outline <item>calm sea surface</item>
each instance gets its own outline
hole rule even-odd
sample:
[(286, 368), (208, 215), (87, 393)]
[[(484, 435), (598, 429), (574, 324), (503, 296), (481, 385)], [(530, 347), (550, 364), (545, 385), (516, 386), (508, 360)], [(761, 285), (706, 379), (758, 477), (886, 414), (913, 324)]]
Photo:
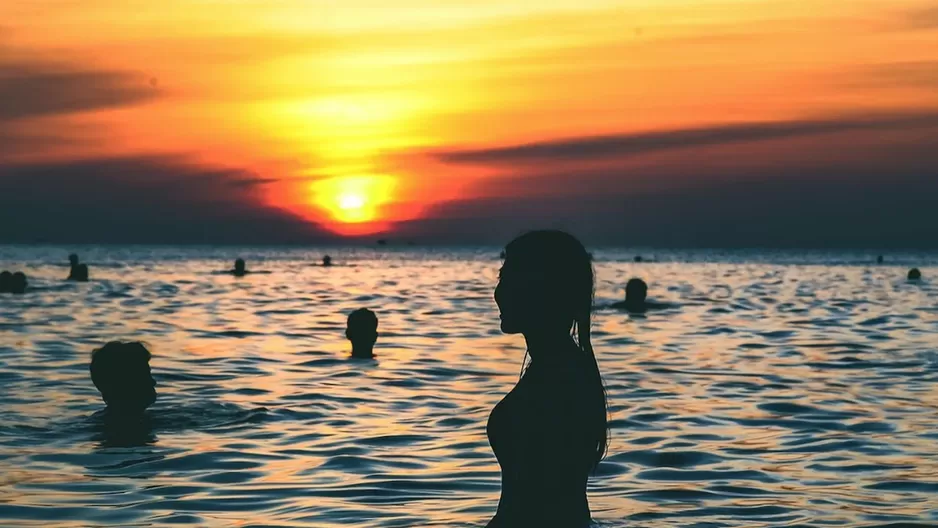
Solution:
[[(24, 269), (35, 290), (23, 296), (0, 296), (0, 526), (251, 526), (366, 527), (481, 526), (495, 512), (500, 476), (483, 429), (490, 410), (517, 380), (524, 352), (521, 338), (501, 335), (492, 294), (499, 266), (498, 249), (412, 251), (328, 250), (339, 266), (315, 267), (325, 250), (79, 248), (91, 268), (92, 283), (67, 284), (66, 248), (0, 247), (0, 269)], [(620, 300), (625, 280), (637, 275), (650, 283), (652, 300), (674, 303), (676, 308), (639, 317), (602, 309), (594, 316), (594, 344), (608, 388), (612, 433), (609, 455), (590, 485), (590, 502), (597, 525), (612, 527), (938, 526), (938, 255), (887, 255), (886, 265), (872, 265), (876, 255), (837, 253), (644, 253), (658, 262), (632, 264), (633, 251), (597, 251), (597, 305)], [(135, 438), (116, 437), (91, 416), (103, 406), (87, 374), (90, 351), (110, 339), (140, 339), (150, 344), (159, 399), (151, 410), (152, 429), (137, 431)], [(361, 306), (375, 309), (380, 320), (376, 362), (350, 361), (343, 333), (346, 313)], [(249, 268), (271, 272), (238, 279), (212, 272), (229, 268), (235, 256), (246, 257)], [(921, 267), (926, 280), (913, 285), (904, 278), (912, 264)]]

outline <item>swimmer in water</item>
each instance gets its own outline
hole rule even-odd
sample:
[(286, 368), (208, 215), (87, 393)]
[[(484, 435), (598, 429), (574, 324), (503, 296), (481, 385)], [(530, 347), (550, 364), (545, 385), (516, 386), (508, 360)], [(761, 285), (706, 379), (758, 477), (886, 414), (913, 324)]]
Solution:
[(67, 280), (72, 281), (86, 282), (89, 278), (89, 274), (87, 265), (79, 263), (79, 258), (77, 254), (69, 254), (70, 268), (70, 272)]
[(501, 469), (501, 494), (496, 514), (486, 526), (492, 528), (542, 527), (547, 528), (587, 528), (591, 517), (587, 494), (587, 482), (606, 452), (608, 431), (605, 391), (590, 339), (590, 330), (594, 277), (589, 255), (581, 243), (571, 235), (558, 231), (534, 231), (521, 236), (508, 244), (494, 297), (499, 309), (502, 333), (520, 334), (524, 337), (531, 360), (517, 384), (492, 410), (487, 425), (487, 435)]
[(908, 273), (906, 278), (910, 281), (917, 281), (921, 280), (922, 276), (921, 271), (917, 268), (912, 268)]
[(0, 293), (11, 293), (13, 277), (12, 273), (8, 271), (2, 271), (0, 274)]
[(365, 308), (354, 310), (348, 317), (347, 324), (346, 336), (352, 344), (352, 357), (359, 359), (373, 359), (373, 349), (378, 336), (377, 332), (378, 320), (374, 312)]
[(332, 266), (332, 259), (329, 255), (325, 255), (322, 260), (322, 266), (327, 267)]
[(244, 259), (238, 258), (234, 264), (234, 268), (229, 272), (233, 275), (237, 277), (241, 277), (245, 276), (248, 272), (246, 269), (246, 265)]
[(156, 400), (155, 381), (152, 376), (149, 363), (151, 354), (142, 343), (113, 341), (92, 352), (90, 370), (92, 381), (105, 401), (107, 414), (126, 417), (140, 415)]
[(27, 276), (22, 272), (16, 272), (12, 274), (9, 292), (16, 294), (21, 294), (25, 293), (28, 286)]
[(656, 310), (670, 308), (670, 304), (651, 302), (647, 300), (647, 296), (648, 286), (644, 281), (638, 278), (633, 278), (628, 281), (626, 288), (625, 300), (611, 305), (612, 308), (623, 310), (633, 313), (643, 313), (649, 310)]

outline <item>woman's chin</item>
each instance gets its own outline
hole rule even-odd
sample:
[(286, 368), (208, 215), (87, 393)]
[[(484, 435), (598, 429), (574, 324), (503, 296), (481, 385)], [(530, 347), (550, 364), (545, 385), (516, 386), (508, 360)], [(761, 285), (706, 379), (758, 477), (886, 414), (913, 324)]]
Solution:
[(506, 321), (503, 319), (500, 323), (500, 328), (503, 333), (508, 334), (514, 334), (521, 333), (521, 330), (517, 326), (512, 324), (510, 321)]

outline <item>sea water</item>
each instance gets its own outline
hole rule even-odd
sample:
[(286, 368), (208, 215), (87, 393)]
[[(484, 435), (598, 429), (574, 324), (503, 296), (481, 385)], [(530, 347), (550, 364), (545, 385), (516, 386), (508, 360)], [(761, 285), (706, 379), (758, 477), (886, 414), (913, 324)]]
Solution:
[[(76, 248), (0, 247), (0, 269), (25, 270), (34, 290), (22, 296), (0, 295), (0, 526), (259, 526), (360, 527), (483, 526), (494, 512), (499, 494), (499, 469), (484, 434), (491, 407), (517, 382), (524, 354), (521, 337), (501, 335), (492, 295), (499, 267), (498, 249), (308, 249), (99, 247), (77, 248), (91, 268), (91, 283), (66, 283), (68, 252)], [(633, 263), (636, 250), (595, 250), (597, 280), (593, 340), (608, 392), (611, 438), (608, 455), (589, 484), (590, 505), (597, 524), (610, 527), (744, 527), (933, 525), (938, 517), (938, 255), (887, 255), (886, 264), (876, 265), (874, 253), (642, 251), (651, 262)], [(158, 394), (148, 425), (132, 438), (114, 437), (92, 417), (103, 406), (87, 372), (91, 350), (112, 339), (142, 340), (150, 346)], [(371, 307), (381, 320), (375, 361), (350, 360), (344, 329), (346, 314), (359, 307)], [(633, 275), (649, 282), (651, 300), (672, 304), (670, 309), (635, 316), (601, 307), (622, 298), (622, 287)], [(240, 255), (257, 273), (240, 279), (221, 273)], [(921, 267), (926, 280), (910, 284), (904, 276), (911, 265)], [(337, 265), (317, 266), (326, 252)]]

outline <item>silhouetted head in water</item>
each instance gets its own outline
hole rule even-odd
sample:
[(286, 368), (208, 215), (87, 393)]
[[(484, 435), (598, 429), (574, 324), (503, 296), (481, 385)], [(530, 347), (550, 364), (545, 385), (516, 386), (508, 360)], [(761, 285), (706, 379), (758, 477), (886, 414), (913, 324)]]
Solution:
[(13, 293), (20, 294), (25, 293), (28, 283), (26, 275), (22, 272), (15, 272), (12, 276), (10, 284), (10, 292)]
[(502, 332), (511, 334), (520, 333), (524, 335), (533, 366), (540, 363), (566, 364), (570, 359), (583, 359), (586, 363), (596, 412), (591, 414), (594, 419), (590, 427), (595, 439), (594, 461), (597, 465), (606, 451), (607, 429), (605, 395), (600, 373), (590, 341), (590, 322), (593, 299), (594, 277), (590, 256), (582, 244), (572, 235), (559, 231), (548, 230), (529, 232), (517, 238), (505, 247), (505, 257), (495, 292), (495, 299), (500, 311)]
[(644, 258), (640, 255), (636, 255), (633, 259), (634, 262), (639, 263), (643, 262)]
[(884, 257), (881, 255), (880, 254), (877, 258), (877, 263), (882, 264), (884, 261)]
[(246, 264), (244, 260), (239, 258), (235, 261), (232, 273), (237, 276), (242, 276), (246, 274)]
[(352, 344), (352, 356), (356, 358), (365, 358), (369, 359), (373, 357), (373, 348), (377, 339), (377, 334), (378, 320), (374, 312), (365, 308), (354, 310), (348, 317), (346, 335)]
[(13, 278), (13, 274), (8, 271), (0, 272), (0, 293), (7, 293), (11, 292)]
[(79, 259), (78, 255), (73, 253), (74, 254), (70, 254), (68, 258), (70, 263), (71, 267), (76, 267), (79, 263)]
[(156, 400), (155, 381), (152, 377), (149, 362), (151, 354), (141, 342), (123, 342), (115, 341), (93, 351), (91, 358), (90, 371), (93, 383), (100, 392), (109, 412), (132, 415), (141, 413)]
[(322, 265), (325, 266), (331, 266), (332, 264), (332, 259), (329, 255), (325, 255), (322, 260)]
[(922, 276), (920, 270), (917, 268), (913, 268), (908, 272), (907, 279), (915, 281), (920, 280)]
[(648, 286), (642, 279), (636, 278), (631, 278), (626, 285), (625, 303), (628, 305), (633, 305), (636, 307), (644, 307), (647, 296)]

